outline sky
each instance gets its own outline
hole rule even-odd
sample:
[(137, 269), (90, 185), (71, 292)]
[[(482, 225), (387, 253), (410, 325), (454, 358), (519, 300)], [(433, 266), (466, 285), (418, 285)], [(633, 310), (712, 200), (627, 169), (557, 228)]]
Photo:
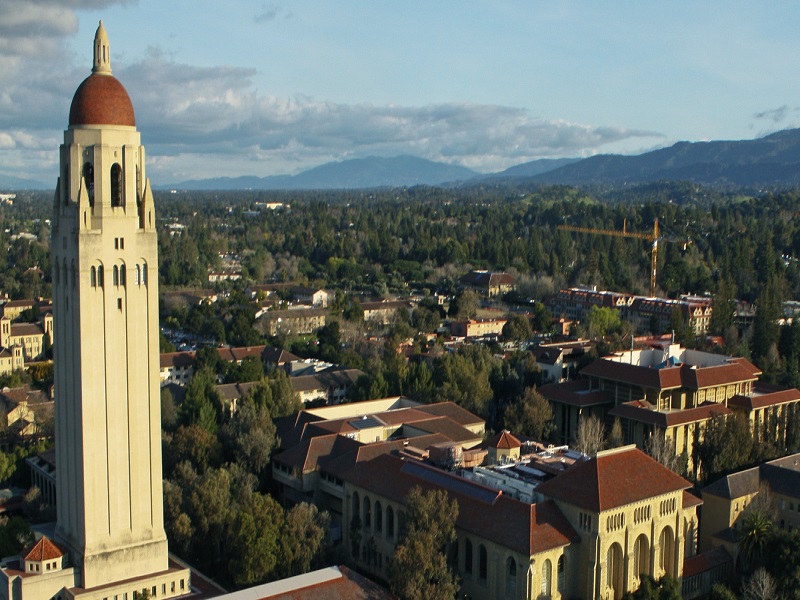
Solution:
[(129, 92), (147, 154), (148, 177), (157, 185), (213, 177), (294, 174), (324, 163), (362, 157), (412, 155), (491, 173), (539, 158), (582, 157), (603, 153), (636, 154), (682, 141), (753, 138), (800, 125), (800, 81), (796, 66), (800, 50), (800, 3), (778, 0), (766, 3), (732, 0), (645, 2), (638, 0), (494, 0), (402, 0), (296, 0), (289, 3), (253, 0), (0, 0), (0, 175), (56, 184), (58, 155), (74, 91), (91, 70), (93, 36), (101, 18), (109, 35), (112, 71)]

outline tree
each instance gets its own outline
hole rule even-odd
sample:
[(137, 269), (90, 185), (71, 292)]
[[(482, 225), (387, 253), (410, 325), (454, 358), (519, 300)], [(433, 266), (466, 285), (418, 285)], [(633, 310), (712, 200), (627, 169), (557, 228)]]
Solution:
[(220, 428), (220, 437), (229, 458), (257, 476), (261, 474), (269, 463), (270, 455), (275, 443), (276, 429), (266, 405), (257, 405), (250, 397), (243, 401), (227, 423)]
[(773, 526), (768, 514), (759, 510), (752, 510), (745, 513), (738, 541), (739, 552), (747, 569), (751, 570), (758, 567), (762, 564), (765, 552)]
[(594, 456), (599, 451), (603, 449), (605, 438), (604, 426), (601, 420), (593, 415), (580, 419), (575, 436), (575, 449), (588, 456)]
[(194, 373), (186, 388), (186, 395), (180, 410), (181, 422), (187, 425), (196, 424), (212, 434), (216, 434), (218, 419), (218, 410), (221, 406), (221, 401), (215, 389), (215, 376), (208, 367)]
[(172, 393), (167, 387), (163, 387), (160, 394), (161, 418), (162, 428), (169, 431), (173, 429), (177, 423), (178, 419), (178, 410)]
[(478, 295), (475, 291), (467, 289), (463, 291), (454, 299), (449, 308), (448, 315), (457, 320), (462, 320), (474, 318), (477, 314), (478, 309), (480, 305), (480, 299)]
[(282, 563), (284, 571), (283, 575), (287, 577), (306, 573), (321, 564), (325, 548), (324, 544), (325, 536), (329, 526), (330, 516), (327, 512), (320, 512), (316, 506), (305, 502), (294, 506), (286, 515), (284, 529), (282, 533), (282, 544), (283, 552)]
[(515, 341), (519, 342), (528, 340), (534, 335), (528, 318), (522, 315), (516, 314), (512, 314), (508, 319), (502, 330), (503, 338), (510, 341)]
[(621, 423), (620, 419), (616, 417), (613, 422), (612, 428), (608, 435), (606, 442), (606, 446), (609, 448), (615, 448), (619, 447), (623, 445), (623, 435)]
[(778, 588), (774, 578), (763, 568), (758, 568), (750, 577), (744, 585), (742, 589), (742, 596), (744, 600), (775, 600), (777, 596)]
[(675, 579), (669, 576), (665, 576), (656, 581), (652, 576), (642, 573), (641, 578), (640, 587), (633, 594), (628, 593), (623, 596), (623, 600), (681, 600), (682, 596), (680, 583)]
[(406, 499), (407, 518), (402, 526), (399, 540), (390, 569), (390, 587), (402, 600), (452, 600), (458, 590), (458, 579), (446, 560), (448, 547), (456, 538), (455, 525), (458, 514), (458, 502), (449, 499), (446, 492), (442, 490), (424, 492), (416, 486), (409, 493)]
[(696, 459), (700, 464), (704, 480), (708, 482), (725, 472), (734, 470), (750, 463), (754, 443), (748, 421), (743, 417), (733, 415), (728, 417), (722, 416), (716, 416), (707, 422), (702, 438), (695, 446)]
[(506, 429), (529, 437), (535, 440), (546, 441), (555, 428), (550, 404), (534, 387), (530, 387), (525, 390), (523, 398), (517, 402), (507, 405), (503, 416)]
[(591, 306), (588, 316), (588, 328), (590, 337), (595, 338), (601, 338), (616, 332), (620, 330), (622, 323), (619, 310), (606, 307)]
[(677, 456), (673, 446), (667, 439), (664, 430), (656, 429), (645, 443), (645, 452), (652, 458), (664, 466), (676, 473), (680, 471), (680, 458)]
[(241, 586), (257, 584), (268, 580), (277, 568), (280, 554), (279, 541), (284, 522), (284, 514), (279, 504), (269, 496), (255, 494), (250, 505), (237, 512), (231, 523), (229, 547), (229, 570), (235, 583)]

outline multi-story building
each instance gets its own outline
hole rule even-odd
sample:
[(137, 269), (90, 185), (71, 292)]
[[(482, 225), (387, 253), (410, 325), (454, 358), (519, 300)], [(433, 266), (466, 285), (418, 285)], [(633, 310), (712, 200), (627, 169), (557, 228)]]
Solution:
[(690, 470), (697, 467), (692, 462), (694, 443), (701, 438), (706, 422), (713, 417), (737, 412), (750, 421), (756, 439), (762, 439), (765, 423), (771, 424), (769, 435), (780, 444), (785, 438), (789, 406), (800, 401), (800, 391), (794, 389), (778, 390), (758, 383), (761, 370), (745, 359), (686, 349), (671, 342), (655, 343), (648, 349), (619, 352), (593, 361), (580, 372), (581, 380), (543, 386), (538, 390), (551, 402), (556, 426), (556, 434), (562, 443), (571, 442), (581, 419), (593, 414), (609, 424), (619, 418), (625, 443), (633, 443), (642, 449), (653, 434), (661, 436), (678, 456), (684, 457)]
[(678, 299), (672, 299), (641, 296), (616, 292), (582, 288), (571, 288), (562, 290), (547, 300), (547, 305), (554, 317), (586, 323), (593, 307), (618, 309), (622, 319), (633, 324), (635, 332), (660, 334), (669, 332), (673, 325), (676, 314), (684, 321), (695, 336), (702, 336), (707, 332), (712, 312), (712, 301), (710, 297), (692, 296), (685, 296)]
[(395, 300), (387, 301), (366, 302), (360, 303), (364, 313), (364, 322), (369, 321), (383, 325), (391, 323), (401, 310), (411, 311), (413, 306), (410, 302)]
[(267, 311), (256, 320), (254, 327), (264, 335), (275, 336), (281, 334), (305, 334), (312, 333), (326, 325), (327, 310), (315, 308), (297, 308), (295, 309)]
[(16, 323), (6, 316), (0, 317), (0, 347), (8, 349), (18, 346), (22, 348), (23, 357), (25, 362), (31, 362), (44, 358), (47, 347), (53, 344), (53, 321), (52, 314), (46, 312), (41, 321), (36, 323)]
[(743, 520), (748, 508), (757, 499), (761, 508), (774, 514), (776, 524), (783, 529), (791, 530), (800, 528), (800, 453), (763, 463), (759, 466), (743, 470), (724, 476), (701, 490), (704, 504), (700, 529), (699, 544), (702, 551), (722, 546), (735, 558), (738, 554), (738, 539)]
[(471, 319), (451, 322), (450, 327), (450, 332), (453, 337), (478, 338), (488, 336), (498, 336), (502, 335), (503, 328), (509, 320), (502, 318), (495, 318), (493, 319)]
[(512, 291), (516, 288), (516, 277), (508, 273), (502, 272), (494, 272), (486, 270), (473, 270), (460, 278), (459, 283), (463, 288), (473, 290), (482, 295), (490, 298), (500, 296)]

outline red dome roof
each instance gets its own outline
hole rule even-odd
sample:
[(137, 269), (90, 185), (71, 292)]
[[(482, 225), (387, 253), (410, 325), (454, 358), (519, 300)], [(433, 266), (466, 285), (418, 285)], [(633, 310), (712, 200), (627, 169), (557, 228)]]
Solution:
[(113, 76), (109, 74), (93, 73), (83, 81), (76, 91), (70, 108), (69, 121), (69, 126), (82, 125), (110, 125), (135, 126), (135, 119), (133, 107), (127, 92), (120, 82)]

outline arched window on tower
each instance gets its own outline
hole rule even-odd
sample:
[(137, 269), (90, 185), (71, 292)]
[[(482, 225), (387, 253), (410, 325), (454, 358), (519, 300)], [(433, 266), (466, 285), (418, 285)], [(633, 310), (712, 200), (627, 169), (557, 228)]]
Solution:
[(119, 285), (119, 269), (117, 265), (114, 265), (112, 271), (112, 283), (115, 287)]
[(90, 269), (90, 286), (92, 287), (96, 287), (97, 285), (97, 278), (96, 267), (92, 266)]
[(122, 286), (126, 286), (126, 267), (124, 264), (120, 266), (120, 285)]
[(100, 265), (97, 270), (97, 278), (99, 288), (104, 286), (104, 266)]
[(142, 270), (141, 279), (143, 285), (147, 285), (147, 265), (145, 262), (142, 266)]
[(140, 266), (137, 264), (135, 266), (135, 285), (138, 285), (137, 286), (141, 284), (141, 270)]
[(114, 163), (111, 168), (111, 205), (115, 207), (122, 206), (122, 172), (121, 167), (118, 163)]
[(94, 205), (94, 171), (92, 163), (86, 162), (83, 166), (83, 175), (84, 185), (87, 191), (90, 206), (93, 207)]

